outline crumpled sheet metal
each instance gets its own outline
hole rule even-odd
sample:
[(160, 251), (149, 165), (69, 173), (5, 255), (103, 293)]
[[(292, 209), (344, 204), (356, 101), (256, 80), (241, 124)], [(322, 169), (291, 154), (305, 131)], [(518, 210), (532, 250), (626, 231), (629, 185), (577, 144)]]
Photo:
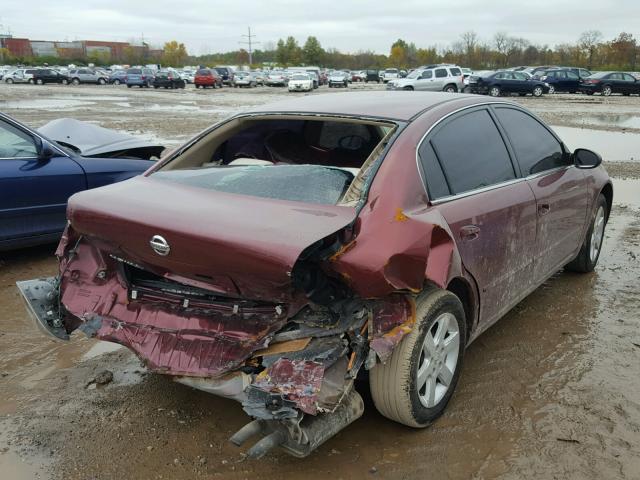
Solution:
[[(133, 350), (150, 369), (173, 375), (183, 375), (215, 377), (239, 366), (256, 351), (267, 346), (272, 334), (283, 326), (286, 319), (275, 312), (243, 314), (242, 310), (231, 314), (227, 308), (216, 310), (214, 305), (208, 309), (185, 309), (159, 301), (137, 301), (129, 299), (124, 280), (112, 272), (104, 279), (97, 279), (97, 273), (107, 267), (109, 272), (116, 270), (113, 259), (102, 257), (97, 250), (81, 241), (73, 258), (63, 261), (62, 292), (61, 301), (69, 313), (85, 321), (94, 321), (98, 316), (102, 321), (97, 331), (97, 338), (122, 344)], [(80, 326), (76, 321), (74, 328)]]
[(284, 357), (275, 362), (257, 376), (252, 386), (267, 392), (280, 394), (286, 399), (295, 403), (301, 411), (313, 415), (317, 414), (317, 400), (322, 384), (325, 368), (322, 363), (304, 360), (291, 360)]
[(370, 346), (376, 353), (382, 362), (385, 362), (390, 356), (393, 350), (407, 334), (411, 332), (415, 323), (416, 310), (414, 297), (406, 295), (395, 295), (385, 299), (373, 302), (371, 309), (372, 322), (370, 328), (370, 333), (372, 337), (370, 341)]

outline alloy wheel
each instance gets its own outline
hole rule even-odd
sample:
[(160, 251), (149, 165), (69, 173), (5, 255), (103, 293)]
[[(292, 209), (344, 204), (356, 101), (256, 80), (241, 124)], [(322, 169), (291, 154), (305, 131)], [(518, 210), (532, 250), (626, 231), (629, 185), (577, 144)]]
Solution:
[(612, 90), (610, 86), (605, 86), (604, 88), (603, 86), (602, 94), (605, 96), (610, 96), (612, 92)]
[(416, 372), (416, 386), (421, 404), (427, 408), (432, 408), (440, 402), (447, 392), (452, 382), (458, 361), (460, 345), (460, 332), (456, 318), (452, 313), (447, 312), (440, 315), (434, 322), (424, 338), (422, 349)]
[(542, 87), (538, 86), (534, 88), (532, 93), (535, 97), (539, 97), (541, 96), (543, 92)]
[(550, 84), (548, 93), (550, 94), (554, 94), (555, 92), (555, 88), (552, 84), (551, 86)]
[(490, 89), (490, 95), (494, 97), (498, 97), (500, 94), (500, 90), (498, 87), (494, 87)]
[(590, 247), (589, 254), (591, 262), (595, 262), (598, 257), (602, 244), (604, 234), (605, 222), (605, 216), (604, 209), (601, 205), (597, 212), (594, 220), (592, 232), (590, 242)]

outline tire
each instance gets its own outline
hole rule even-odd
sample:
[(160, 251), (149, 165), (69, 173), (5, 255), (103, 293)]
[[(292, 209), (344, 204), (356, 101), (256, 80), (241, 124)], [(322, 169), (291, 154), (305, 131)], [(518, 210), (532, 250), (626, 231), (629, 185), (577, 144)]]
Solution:
[(121, 83), (122, 82), (118, 79), (115, 79), (113, 83), (115, 85), (120, 85)]
[(33, 85), (35, 83), (33, 79), (32, 78), (28, 80), (28, 83)]
[(127, 83), (127, 88), (132, 88), (132, 85), (128, 84)]
[(500, 88), (496, 86), (489, 88), (489, 95), (493, 97), (496, 97), (500, 96), (501, 92)]
[(602, 95), (605, 96), (609, 96), (612, 94), (612, 90), (611, 86), (607, 85), (606, 85), (602, 87)]
[(444, 87), (443, 91), (449, 93), (457, 93), (457, 88), (455, 85), (449, 84)]
[(68, 85), (69, 83), (70, 82), (66, 79), (64, 79), (60, 82), (64, 85)]
[(552, 84), (551, 86), (550, 84), (548, 94), (554, 94), (555, 92), (555, 88)]
[(595, 93), (592, 91), (589, 91), (585, 92), (588, 96), (591, 96)]
[[(384, 416), (394, 421), (411, 427), (422, 428), (426, 427), (442, 414), (452, 395), (460, 375), (466, 339), (466, 325), (463, 307), (459, 299), (452, 293), (441, 289), (432, 289), (422, 293), (416, 300), (416, 322), (412, 330), (397, 346), (386, 363), (376, 365), (370, 372), (370, 390), (376, 408)], [(436, 360), (431, 354), (427, 359), (423, 353), (426, 346), (427, 334), (432, 340), (431, 347), (440, 358)], [(425, 369), (423, 386), (418, 385), (419, 366)], [(444, 366), (448, 366), (447, 380), (443, 381)], [(446, 332), (438, 339), (441, 329), (448, 325)], [(431, 384), (435, 385), (433, 389), (427, 387)], [(433, 390), (432, 396), (427, 394)]]
[(542, 96), (543, 92), (543, 90), (541, 86), (537, 86), (532, 89), (532, 94), (534, 97), (538, 97)]
[(105, 85), (106, 83), (105, 79), (101, 78), (98, 80), (98, 84), (101, 85)]
[(8, 84), (12, 84), (14, 83), (13, 79), (9, 78), (4, 81)]
[(608, 205), (604, 195), (600, 194), (597, 200), (593, 216), (586, 237), (580, 250), (576, 258), (566, 265), (565, 269), (573, 272), (584, 273), (592, 272), (597, 264), (601, 252), (605, 229), (608, 217)]
[(37, 85), (43, 85), (44, 83), (42, 79), (37, 79), (36, 82)]
[(71, 83), (75, 86), (81, 85), (80, 84), (80, 80), (78, 78), (74, 78)]

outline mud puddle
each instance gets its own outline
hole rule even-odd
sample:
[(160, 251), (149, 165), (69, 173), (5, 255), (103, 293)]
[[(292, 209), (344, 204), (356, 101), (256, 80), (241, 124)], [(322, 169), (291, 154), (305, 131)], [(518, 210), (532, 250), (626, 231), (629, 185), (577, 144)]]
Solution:
[(562, 126), (553, 126), (554, 130), (565, 143), (570, 150), (580, 147), (593, 150), (601, 154), (604, 160), (609, 161), (627, 161), (640, 162), (640, 134), (615, 132), (590, 129), (586, 128), (578, 128)]
[(592, 124), (606, 126), (616, 126), (622, 128), (633, 128), (640, 129), (640, 115), (632, 114), (600, 114), (598, 115), (584, 115), (580, 116), (580, 122), (584, 124)]

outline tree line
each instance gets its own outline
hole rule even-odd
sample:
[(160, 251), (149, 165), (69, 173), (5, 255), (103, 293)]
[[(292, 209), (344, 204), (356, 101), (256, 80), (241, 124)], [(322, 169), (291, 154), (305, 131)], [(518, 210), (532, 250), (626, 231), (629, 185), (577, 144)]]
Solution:
[[(335, 49), (324, 49), (315, 36), (309, 36), (301, 46), (292, 35), (264, 49), (253, 51), (253, 66), (272, 64), (285, 67), (295, 65), (315, 65), (323, 67), (360, 69), (373, 68), (413, 68), (424, 64), (453, 63), (477, 70), (503, 68), (521, 65), (568, 65), (596, 70), (621, 70), (636, 71), (640, 62), (640, 44), (631, 33), (622, 32), (613, 39), (605, 40), (598, 30), (590, 30), (582, 33), (576, 41), (552, 46), (535, 44), (524, 38), (512, 36), (504, 32), (498, 32), (490, 39), (482, 39), (473, 31), (464, 32), (459, 38), (446, 47), (433, 46), (419, 47), (402, 39), (394, 41), (387, 55), (368, 51), (345, 53)], [(205, 65), (221, 64), (246, 65), (249, 60), (248, 51), (241, 50), (190, 57), (188, 61)]]

